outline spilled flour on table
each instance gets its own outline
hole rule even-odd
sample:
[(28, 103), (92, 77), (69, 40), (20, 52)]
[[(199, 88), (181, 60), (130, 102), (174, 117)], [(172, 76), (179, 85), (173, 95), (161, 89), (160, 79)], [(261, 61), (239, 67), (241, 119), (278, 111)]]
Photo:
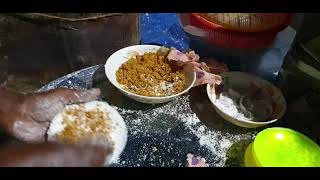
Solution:
[[(129, 135), (129, 140), (138, 136), (137, 140), (144, 139), (144, 141), (139, 143), (139, 150), (134, 152), (130, 151), (132, 153), (137, 153), (137, 158), (130, 159), (130, 155), (125, 155), (126, 161), (119, 162), (122, 166), (186, 166), (187, 153), (192, 153), (196, 156), (202, 156), (209, 164), (209, 166), (215, 166), (220, 167), (225, 165), (227, 151), (233, 143), (245, 138), (250, 138), (251, 134), (234, 135), (224, 134), (218, 131), (212, 131), (200, 121), (196, 114), (192, 112), (189, 103), (189, 96), (182, 96), (171, 102), (162, 106), (147, 110), (131, 110), (116, 107), (120, 114), (124, 117), (128, 127)], [(134, 148), (132, 144), (127, 144), (127, 148)], [(182, 133), (176, 133), (180, 131)]]

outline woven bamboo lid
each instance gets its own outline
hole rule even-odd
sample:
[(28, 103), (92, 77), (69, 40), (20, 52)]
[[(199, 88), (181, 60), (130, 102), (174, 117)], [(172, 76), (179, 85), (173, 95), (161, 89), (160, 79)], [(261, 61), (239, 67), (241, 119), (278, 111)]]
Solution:
[(211, 22), (219, 25), (225, 28), (225, 29), (242, 32), (259, 32), (271, 30), (278, 27), (283, 25), (288, 19), (290, 14), (286, 13), (199, 13), (199, 15)]

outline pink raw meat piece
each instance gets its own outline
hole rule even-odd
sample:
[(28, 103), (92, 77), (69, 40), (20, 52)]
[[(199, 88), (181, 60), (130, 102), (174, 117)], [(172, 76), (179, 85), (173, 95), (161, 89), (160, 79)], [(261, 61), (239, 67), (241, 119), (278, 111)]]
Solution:
[(210, 60), (208, 64), (204, 62), (199, 62), (200, 56), (193, 51), (191, 51), (184, 53), (174, 48), (172, 48), (168, 54), (167, 59), (168, 57), (168, 60), (173, 62), (178, 66), (183, 66), (184, 70), (187, 71), (191, 71), (196, 72), (196, 81), (193, 87), (198, 86), (205, 84), (211, 84), (220, 85), (222, 81), (222, 78), (215, 72), (220, 72), (218, 73), (224, 72), (228, 70), (226, 66), (224, 64), (212, 59)]

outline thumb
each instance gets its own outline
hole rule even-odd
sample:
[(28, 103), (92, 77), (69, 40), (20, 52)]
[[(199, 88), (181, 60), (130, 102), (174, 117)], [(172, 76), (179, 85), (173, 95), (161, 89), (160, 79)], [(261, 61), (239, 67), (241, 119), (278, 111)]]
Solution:
[(36, 121), (50, 121), (58, 113), (62, 111), (66, 104), (70, 103), (81, 102), (88, 102), (96, 99), (100, 94), (100, 89), (80, 90), (61, 88), (60, 88), (47, 92), (28, 96), (28, 99), (26, 104), (30, 114), (31, 118)]
[(91, 146), (84, 147), (80, 147), (73, 145), (68, 145), (45, 143), (40, 144), (24, 144), (17, 146), (10, 145), (12, 146), (5, 147), (0, 150), (0, 167), (4, 166), (8, 167), (77, 167), (81, 166), (82, 167), (103, 166), (105, 163), (105, 158), (112, 153), (110, 149), (104, 149), (99, 147)]
[(94, 88), (87, 90), (73, 89), (60, 88), (53, 90), (52, 93), (48, 94), (50, 97), (59, 99), (61, 103), (66, 104), (70, 103), (83, 102), (88, 102), (97, 99), (101, 92), (100, 89), (96, 88)]
[(6, 81), (1, 84), (0, 85), (0, 92), (4, 92), (7, 91), (7, 82)]

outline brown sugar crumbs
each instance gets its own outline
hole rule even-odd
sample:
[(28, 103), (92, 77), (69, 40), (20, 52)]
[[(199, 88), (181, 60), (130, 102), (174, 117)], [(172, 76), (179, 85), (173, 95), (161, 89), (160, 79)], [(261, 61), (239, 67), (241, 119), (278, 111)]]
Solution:
[(175, 70), (171, 67), (167, 58), (156, 53), (144, 53), (146, 54), (136, 56), (131, 58), (118, 69), (116, 73), (116, 77), (119, 84), (120, 83), (122, 87), (131, 92), (139, 95), (148, 96), (167, 96), (176, 94), (182, 92), (186, 87), (186, 73), (182, 70)]
[(65, 110), (62, 115), (63, 119), (63, 123), (65, 126), (64, 130), (58, 134), (58, 139), (62, 142), (68, 144), (73, 144), (80, 143), (81, 140), (86, 139), (92, 136), (97, 135), (106, 136), (106, 138), (111, 126), (111, 121), (108, 113), (104, 111), (100, 110), (100, 108), (93, 108), (95, 109), (88, 112), (82, 104), (78, 106), (70, 107)]

